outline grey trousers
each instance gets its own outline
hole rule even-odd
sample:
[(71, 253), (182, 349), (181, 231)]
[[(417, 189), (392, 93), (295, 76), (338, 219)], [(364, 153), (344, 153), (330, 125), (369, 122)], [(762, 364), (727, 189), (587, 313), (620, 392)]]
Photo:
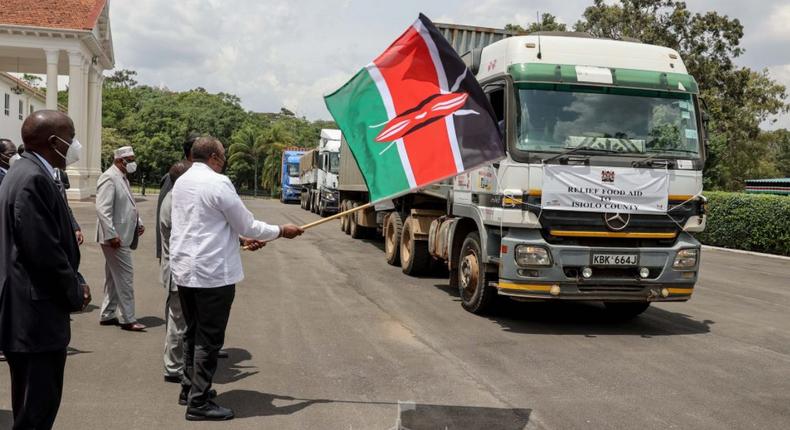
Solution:
[(133, 282), (133, 267), (131, 249), (126, 247), (113, 248), (109, 246), (101, 245), (105, 258), (105, 271), (104, 298), (101, 309), (101, 320), (105, 321), (116, 317), (121, 324), (126, 324), (136, 322)]
[(186, 324), (182, 310), (178, 290), (174, 291), (169, 291), (166, 303), (166, 332), (164, 350), (164, 372), (165, 376), (182, 376), (184, 367), (183, 362), (183, 336), (186, 329)]

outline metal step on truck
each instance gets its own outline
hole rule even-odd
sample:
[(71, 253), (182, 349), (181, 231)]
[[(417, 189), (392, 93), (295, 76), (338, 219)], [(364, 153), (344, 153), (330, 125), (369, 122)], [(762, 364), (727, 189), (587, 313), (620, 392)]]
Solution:
[[(479, 81), (493, 107), (506, 144), (507, 159), (458, 176), (448, 181), (351, 215), (341, 221), (341, 229), (357, 238), (380, 232), (384, 237), (386, 260), (412, 276), (436, 269), (436, 261), (446, 265), (451, 287), (458, 289), (463, 307), (474, 314), (492, 310), (498, 295), (522, 301), (577, 300), (602, 302), (613, 317), (630, 318), (646, 310), (652, 302), (690, 300), (698, 274), (701, 244), (691, 235), (705, 228), (705, 199), (702, 195), (702, 171), (705, 159), (705, 136), (697, 86), (676, 50), (632, 41), (601, 39), (578, 33), (536, 33), (518, 36), (503, 30), (437, 24)], [(338, 186), (341, 211), (367, 203), (367, 189), (346, 143), (342, 140)]]

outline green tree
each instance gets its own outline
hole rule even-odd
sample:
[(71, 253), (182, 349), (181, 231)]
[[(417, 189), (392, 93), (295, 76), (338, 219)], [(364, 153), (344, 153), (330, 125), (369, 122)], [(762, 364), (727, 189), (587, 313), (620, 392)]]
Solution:
[[(261, 184), (263, 188), (269, 190), (273, 196), (276, 192), (278, 187), (281, 185), (280, 180), (282, 172), (282, 152), (286, 147), (294, 146), (295, 140), (293, 135), (282, 124), (276, 124), (264, 134), (263, 139), (266, 149), (266, 154), (261, 174)], [(316, 142), (318, 136), (316, 134)]]
[(521, 33), (531, 33), (543, 31), (567, 31), (567, 25), (563, 23), (558, 22), (556, 16), (549, 13), (543, 13), (539, 22), (533, 22), (528, 24), (526, 28), (525, 28), (518, 24), (508, 24), (505, 26), (505, 30)]
[(739, 189), (746, 178), (756, 175), (763, 168), (758, 157), (765, 153), (764, 145), (759, 145), (760, 124), (771, 116), (788, 112), (786, 88), (772, 80), (766, 71), (756, 71), (735, 65), (734, 60), (744, 52), (739, 43), (744, 34), (740, 20), (721, 15), (714, 11), (703, 13), (691, 13), (684, 2), (671, 0), (625, 0), (609, 5), (603, 0), (594, 0), (592, 5), (584, 11), (583, 18), (575, 24), (575, 30), (589, 32), (595, 36), (616, 39), (635, 38), (647, 43), (671, 47), (680, 53), (690, 73), (699, 83), (702, 97), (711, 120), (709, 125), (710, 139), (710, 151), (705, 173), (706, 187), (730, 189)]
[(239, 184), (246, 183), (248, 187), (254, 189), (257, 195), (257, 190), (260, 178), (259, 173), (265, 159), (268, 149), (264, 140), (263, 132), (261, 128), (256, 126), (252, 123), (248, 123), (234, 133), (231, 139), (231, 144), (228, 149), (229, 176), (235, 183)]
[(42, 78), (39, 76), (25, 73), (21, 78), (24, 82), (25, 82), (30, 86), (36, 88), (40, 87), (40, 86), (42, 82)]

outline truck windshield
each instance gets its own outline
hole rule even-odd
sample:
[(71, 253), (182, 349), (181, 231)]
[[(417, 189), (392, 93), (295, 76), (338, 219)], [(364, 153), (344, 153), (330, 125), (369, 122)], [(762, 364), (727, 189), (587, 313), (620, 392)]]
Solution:
[(333, 152), (329, 154), (329, 172), (334, 174), (338, 174), (339, 170), (339, 166), (340, 162), (339, 157), (339, 153)]
[(517, 92), (518, 100), (518, 116), (516, 150), (528, 152), (560, 152), (580, 146), (642, 156), (648, 154), (671, 158), (699, 158), (700, 150), (699, 135), (694, 104), (691, 94), (636, 90), (606, 87), (590, 87), (544, 84), (519, 84)]
[(288, 162), (287, 167), (288, 176), (293, 177), (298, 177), (299, 175), (299, 164), (297, 163), (289, 163)]

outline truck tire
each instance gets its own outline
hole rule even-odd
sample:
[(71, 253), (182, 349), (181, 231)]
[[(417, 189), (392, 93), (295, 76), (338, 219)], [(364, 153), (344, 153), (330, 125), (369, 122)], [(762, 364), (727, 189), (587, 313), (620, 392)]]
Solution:
[[(366, 228), (359, 225), (357, 221), (357, 212), (352, 214), (348, 215), (349, 221), (349, 233), (351, 237), (355, 239), (359, 239), (364, 237), (366, 232)], [(355, 201), (351, 201), (349, 205), (349, 210), (357, 207), (361, 204)]]
[(607, 316), (616, 321), (626, 321), (634, 318), (642, 313), (649, 308), (651, 302), (604, 302), (606, 309)]
[(300, 195), (300, 208), (304, 210), (305, 208), (305, 195), (304, 190)]
[(489, 276), (486, 272), (482, 257), (481, 242), (478, 232), (470, 232), (463, 243), (459, 257), (457, 271), (459, 294), (463, 308), (468, 311), (475, 314), (483, 314), (491, 311), (497, 295), (496, 289), (489, 285)]
[(396, 210), (387, 217), (387, 224), (384, 231), (385, 256), (388, 264), (395, 266), (400, 264), (400, 245), (403, 223), (401, 216)]
[[(340, 222), (340, 227), (341, 231), (346, 232), (346, 226), (348, 222), (349, 221), (348, 216), (345, 215), (341, 217)], [(347, 200), (342, 200), (339, 207), (340, 212), (344, 212), (346, 210), (347, 204)]]
[[(345, 218), (345, 223), (344, 232), (349, 235), (350, 235), (351, 231), (350, 229), (351, 225), (350, 224), (351, 220), (349, 215), (347, 215), (343, 218)], [(346, 200), (346, 210), (351, 209), (352, 205), (351, 207), (353, 201), (349, 200)]]
[(329, 214), (328, 213), (326, 209), (326, 206), (321, 203), (319, 199), (318, 209), (318, 213), (320, 217), (325, 217)]
[(400, 255), (402, 271), (407, 275), (414, 276), (424, 274), (427, 270), (431, 263), (431, 258), (428, 249), (428, 242), (415, 240), (412, 228), (411, 216), (409, 216), (403, 225), (400, 244)]
[(313, 213), (317, 213), (317, 193), (313, 191), (311, 191), (310, 200), (310, 211)]

